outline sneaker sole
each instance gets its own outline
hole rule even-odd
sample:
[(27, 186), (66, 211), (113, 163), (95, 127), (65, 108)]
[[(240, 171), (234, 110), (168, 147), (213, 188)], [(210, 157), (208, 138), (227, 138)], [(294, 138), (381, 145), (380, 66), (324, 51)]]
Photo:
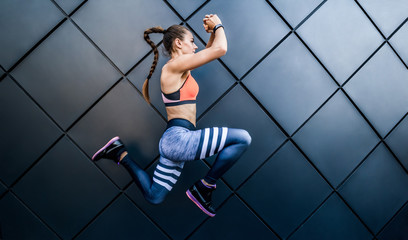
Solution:
[(109, 145), (113, 143), (114, 141), (119, 140), (119, 137), (117, 136), (113, 138), (106, 144), (105, 145), (105, 146), (100, 149), (93, 155), (92, 159), (94, 162), (95, 157), (101, 152), (106, 149)]
[(209, 216), (212, 217), (214, 217), (216, 214), (211, 213), (204, 208), (191, 193), (188, 189), (186, 192), (186, 194), (190, 200), (194, 202), (201, 210)]

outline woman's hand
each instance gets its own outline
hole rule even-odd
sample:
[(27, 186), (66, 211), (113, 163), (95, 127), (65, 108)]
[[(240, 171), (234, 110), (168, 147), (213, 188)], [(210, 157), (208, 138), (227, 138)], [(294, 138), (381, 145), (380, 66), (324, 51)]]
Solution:
[(219, 18), (216, 14), (212, 14), (208, 15), (205, 15), (205, 18), (203, 20), (203, 25), (206, 32), (209, 33), (213, 32), (213, 28), (218, 24), (222, 24), (220, 19)]

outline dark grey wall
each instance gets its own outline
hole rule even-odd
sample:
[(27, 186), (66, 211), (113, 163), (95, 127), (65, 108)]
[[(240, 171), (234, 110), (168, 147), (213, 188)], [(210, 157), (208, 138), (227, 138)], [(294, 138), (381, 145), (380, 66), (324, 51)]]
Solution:
[[(321, 0), (214, 0), (210, 1), (198, 0), (45, 0), (41, 1), (1, 0), (0, 5), (0, 239), (306, 239), (408, 239), (408, 66), (408, 0), (379, 1)], [(228, 39), (229, 49), (227, 55), (192, 72), (200, 85), (199, 103), (197, 107), (199, 127), (224, 126), (248, 129), (253, 139), (251, 147), (218, 185), (214, 200), (218, 213), (215, 218), (207, 218), (183, 193), (197, 179), (205, 175), (214, 158), (187, 164), (179, 182), (163, 205), (153, 206), (146, 202), (124, 168), (104, 159), (94, 164), (89, 157), (111, 137), (120, 136), (126, 144), (132, 157), (144, 168), (152, 172), (158, 157), (158, 142), (166, 124), (164, 107), (159, 94), (160, 67), (168, 60), (162, 56), (151, 82), (152, 107), (145, 103), (141, 94), (141, 88), (153, 58), (151, 50), (142, 38), (144, 29), (159, 25), (166, 28), (173, 24), (183, 23), (195, 34), (200, 50), (210, 36), (202, 30), (202, 17), (209, 13), (217, 13), (223, 21)], [(162, 36), (158, 34), (152, 38), (157, 44)]]

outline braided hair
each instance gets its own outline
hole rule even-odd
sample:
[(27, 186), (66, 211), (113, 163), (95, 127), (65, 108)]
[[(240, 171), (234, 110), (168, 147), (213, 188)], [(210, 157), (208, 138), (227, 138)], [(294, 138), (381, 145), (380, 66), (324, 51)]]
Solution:
[(174, 25), (165, 30), (160, 26), (149, 28), (144, 31), (144, 38), (148, 44), (152, 47), (154, 54), (154, 59), (148, 75), (143, 85), (143, 95), (146, 101), (150, 104), (150, 99), (148, 90), (149, 86), (149, 81), (156, 67), (158, 62), (159, 54), (157, 47), (154, 42), (150, 40), (149, 34), (154, 33), (164, 33), (163, 40), (163, 44), (166, 51), (170, 56), (173, 51), (173, 43), (176, 38), (183, 40), (185, 34), (187, 30), (186, 28), (180, 25)]

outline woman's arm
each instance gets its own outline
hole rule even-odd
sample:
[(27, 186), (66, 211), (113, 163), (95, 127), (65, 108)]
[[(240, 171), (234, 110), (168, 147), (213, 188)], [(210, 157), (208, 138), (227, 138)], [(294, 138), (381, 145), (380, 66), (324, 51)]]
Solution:
[[(168, 64), (168, 68), (171, 72), (180, 73), (197, 68), (211, 61), (221, 57), (226, 54), (227, 50), (227, 41), (223, 27), (219, 27), (213, 35), (214, 35), (211, 45), (207, 48), (194, 54), (185, 54), (178, 57)], [(209, 29), (213, 29), (216, 24), (221, 24), (221, 20), (219, 19), (217, 15), (214, 15), (207, 17), (205, 22), (209, 27)]]
[(206, 48), (207, 48), (211, 47), (214, 40), (215, 35), (212, 31), (210, 37), (210, 38), (206, 46)]

